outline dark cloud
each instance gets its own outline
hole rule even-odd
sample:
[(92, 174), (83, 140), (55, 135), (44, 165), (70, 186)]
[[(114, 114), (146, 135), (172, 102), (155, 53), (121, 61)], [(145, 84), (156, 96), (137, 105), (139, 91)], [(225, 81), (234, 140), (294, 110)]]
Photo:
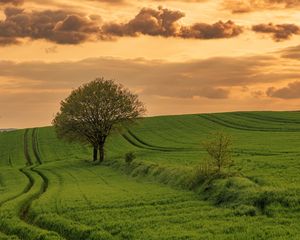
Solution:
[(261, 33), (272, 34), (273, 39), (276, 41), (280, 41), (290, 39), (293, 35), (297, 35), (300, 34), (300, 27), (294, 24), (274, 24), (270, 23), (268, 24), (262, 24), (254, 25), (252, 28), (252, 30), (258, 33)]
[(294, 81), (296, 82), (289, 83), (286, 87), (280, 88), (276, 88), (272, 87), (267, 90), (267, 92), (266, 92), (269, 97), (285, 99), (293, 99), (300, 98), (300, 81)]
[(14, 44), (20, 38), (29, 38), (33, 40), (40, 39), (45, 39), (60, 44), (78, 44), (89, 40), (100, 31), (96, 21), (94, 21), (89, 18), (70, 12), (62, 10), (53, 11), (49, 10), (39, 12), (35, 11), (31, 12), (27, 12), (22, 9), (13, 7), (9, 7), (4, 10), (5, 15), (5, 19), (0, 22), (0, 37), (3, 38), (1, 42)]
[(115, 36), (137, 36), (141, 34), (149, 35), (154, 36), (163, 36), (168, 37), (173, 36), (177, 36), (177, 32), (179, 28), (177, 21), (186, 15), (183, 12), (170, 10), (165, 8), (160, 7), (158, 10), (149, 8), (143, 8), (133, 19), (126, 23), (111, 23), (105, 24), (102, 28), (104, 34)]
[(234, 22), (230, 21), (224, 22), (220, 21), (211, 25), (203, 23), (197, 23), (191, 26), (187, 27), (182, 27), (180, 33), (180, 37), (187, 38), (205, 39), (224, 38), (229, 38), (237, 36), (243, 32), (243, 31), (242, 27), (236, 25)]
[(300, 1), (298, 0), (224, 0), (223, 3), (224, 8), (229, 10), (233, 12), (234, 13), (244, 13), (261, 10), (268, 9), (283, 9), (296, 8), (300, 7)]
[(224, 22), (220, 21), (213, 24), (197, 23), (190, 26), (182, 26), (177, 22), (186, 15), (182, 12), (160, 7), (158, 9), (144, 8), (131, 20), (125, 23), (110, 23), (102, 24), (102, 20), (100, 16), (93, 15), (88, 17), (78, 13), (62, 10), (56, 10), (36, 11), (28, 12), (23, 9), (14, 7), (8, 7), (4, 9), (5, 19), (0, 22), (0, 45), (5, 45), (18, 43), (20, 38), (28, 38), (32, 40), (43, 39), (59, 44), (79, 44), (87, 41), (96, 40), (110, 40), (117, 37), (129, 36), (134, 37), (141, 35), (186, 38), (204, 39), (227, 38), (238, 36), (242, 32), (242, 28), (231, 21)]
[(190, 26), (182, 26), (177, 22), (186, 15), (183, 12), (170, 10), (165, 8), (159, 7), (158, 9), (144, 8), (135, 16), (135, 18), (125, 23), (111, 23), (105, 24), (102, 28), (104, 34), (110, 36), (115, 36), (119, 37), (124, 36), (138, 36), (142, 34), (153, 36), (173, 37), (186, 38), (205, 39), (226, 38), (235, 37), (242, 33), (242, 27), (236, 25), (234, 22), (230, 21), (224, 22), (220, 21), (213, 24), (200, 23), (196, 23)]
[(16, 45), (21, 43), (18, 39), (9, 37), (0, 37), (0, 46)]
[(12, 4), (13, 5), (20, 5), (24, 3), (24, 0), (0, 0), (0, 5)]

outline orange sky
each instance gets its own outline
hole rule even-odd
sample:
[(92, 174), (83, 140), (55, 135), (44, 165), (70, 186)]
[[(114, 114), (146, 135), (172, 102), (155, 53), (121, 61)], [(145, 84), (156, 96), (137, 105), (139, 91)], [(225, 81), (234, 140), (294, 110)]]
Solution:
[(138, 93), (147, 106), (148, 115), (212, 112), (244, 110), (298, 110), (300, 106), (300, 44), (300, 4), (298, 0), (172, 0), (46, 0), (0, 0), (0, 128), (16, 127), (17, 128), (50, 125), (54, 114), (59, 110), (59, 102), (69, 94), (71, 90), (83, 83), (101, 76), (118, 81)]

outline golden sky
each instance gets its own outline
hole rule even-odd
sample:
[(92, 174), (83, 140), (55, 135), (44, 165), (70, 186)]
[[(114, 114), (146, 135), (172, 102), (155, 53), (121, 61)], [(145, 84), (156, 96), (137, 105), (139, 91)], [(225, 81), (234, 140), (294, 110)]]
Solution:
[(300, 0), (135, 0), (0, 0), (0, 128), (17, 127), (16, 128), (50, 125), (54, 114), (58, 111), (60, 101), (81, 84), (102, 76), (108, 79), (114, 79), (139, 94), (141, 99), (145, 102), (149, 115), (156, 115), (247, 110), (298, 110), (300, 106), (300, 11)]

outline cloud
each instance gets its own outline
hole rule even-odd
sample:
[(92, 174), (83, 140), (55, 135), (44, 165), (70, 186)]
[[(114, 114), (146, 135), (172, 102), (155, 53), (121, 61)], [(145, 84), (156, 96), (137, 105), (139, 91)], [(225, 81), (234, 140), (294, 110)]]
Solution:
[(9, 4), (16, 5), (22, 5), (24, 2), (24, 0), (0, 0), (0, 6), (3, 5)]
[(266, 93), (269, 97), (285, 99), (295, 99), (300, 98), (300, 81), (296, 81), (291, 83), (290, 83), (285, 87), (281, 88), (277, 88), (273, 87), (269, 88)]
[(211, 25), (204, 23), (197, 23), (191, 26), (187, 27), (182, 27), (179, 36), (183, 38), (207, 39), (225, 38), (229, 38), (234, 37), (239, 35), (243, 32), (243, 28), (242, 27), (235, 24), (234, 22), (230, 21), (224, 22), (220, 21)]
[(268, 24), (262, 24), (254, 25), (252, 28), (253, 31), (258, 33), (262, 33), (271, 34), (274, 40), (277, 41), (281, 41), (289, 39), (294, 35), (299, 35), (300, 33), (300, 27), (294, 24), (276, 24), (270, 23)]
[(119, 37), (126, 36), (131, 36), (135, 37), (141, 35), (141, 34), (153, 36), (173, 37), (184, 38), (207, 39), (224, 38), (228, 38), (237, 36), (242, 33), (242, 27), (236, 25), (234, 22), (230, 21), (224, 22), (220, 21), (213, 24), (201, 23), (196, 23), (190, 26), (182, 26), (177, 22), (186, 15), (183, 12), (179, 11), (170, 10), (166, 8), (159, 7), (158, 9), (144, 8), (131, 20), (125, 23), (106, 23), (102, 28), (103, 34), (110, 36), (115, 36)]
[(242, 33), (242, 28), (231, 21), (224, 22), (220, 21), (213, 24), (197, 23), (190, 26), (182, 26), (177, 22), (186, 15), (182, 12), (160, 7), (158, 9), (144, 8), (132, 19), (125, 23), (108, 23), (102, 24), (102, 20), (100, 16), (91, 15), (86, 17), (82, 14), (65, 10), (26, 11), (22, 8), (8, 7), (4, 9), (5, 19), (0, 22), (0, 46), (19, 43), (21, 39), (28, 38), (32, 40), (42, 39), (59, 44), (79, 44), (88, 41), (107, 40), (111, 40), (117, 37), (122, 37), (127, 36), (136, 37), (140, 35), (203, 39), (228, 38), (235, 37)]
[(283, 9), (296, 8), (300, 7), (300, 1), (298, 0), (224, 0), (223, 2), (223, 6), (224, 8), (229, 10), (233, 13), (244, 13), (262, 10), (267, 9)]
[(39, 11), (26, 12), (24, 9), (12, 7), (7, 7), (4, 12), (5, 14), (5, 19), (0, 22), (0, 36), (2, 45), (12, 44), (17, 43), (20, 38), (29, 38), (33, 40), (39, 39), (43, 39), (60, 44), (78, 44), (92, 39), (98, 33), (99, 29), (97, 22), (87, 17), (75, 13), (62, 10), (49, 10), (38, 12)]
[(16, 45), (21, 43), (19, 40), (13, 37), (0, 37), (0, 46)]
[(300, 60), (300, 45), (292, 47), (291, 47), (284, 49), (278, 52), (281, 54), (281, 57), (286, 58), (294, 59), (296, 60)]
[[(218, 57), (199, 60), (180, 62), (169, 62), (157, 60), (104, 58), (90, 58), (78, 61), (45, 62), (41, 61), (20, 62), (6, 61), (0, 61), (0, 105), (4, 119), (1, 126), (20, 126), (19, 118), (22, 118), (22, 126), (42, 125), (49, 124), (50, 120), (59, 107), (59, 102), (69, 94), (71, 90), (82, 84), (101, 76), (110, 79), (114, 79), (139, 94), (142, 100), (146, 103), (151, 114), (166, 114), (200, 112), (227, 111), (246, 109), (295, 109), (299, 106), (298, 101), (292, 100), (288, 102), (274, 99), (284, 97), (291, 99), (299, 96), (299, 83), (287, 86), (287, 90), (279, 90), (282, 88), (274, 88), (266, 93), (266, 89), (271, 86), (276, 86), (282, 82), (299, 82), (300, 76), (299, 68), (300, 62), (292, 61), (293, 69), (287, 68), (289, 59), (282, 59), (275, 55), (268, 56), (234, 57)], [(34, 121), (28, 116), (37, 115)]]
[(178, 11), (174, 11), (161, 7), (157, 10), (150, 8), (143, 8), (133, 19), (126, 23), (111, 23), (105, 24), (102, 28), (104, 34), (115, 36), (137, 36), (141, 34), (149, 35), (154, 36), (166, 36), (164, 37), (176, 36), (179, 26), (177, 21), (186, 15), (182, 12)]
[[(7, 79), (18, 79), (17, 83), (12, 84), (12, 86), (5, 86), (0, 84), (0, 88), (15, 91), (26, 89), (34, 89), (38, 91), (51, 90), (55, 91), (63, 89), (71, 89), (98, 76), (115, 79), (134, 89), (139, 89), (143, 96), (159, 96), (163, 97), (192, 99), (194, 97), (200, 97), (211, 99), (229, 98), (231, 90), (236, 87), (250, 86), (262, 83), (273, 83), (285, 80), (295, 80), (300, 78), (300, 74), (298, 71), (285, 73), (284, 67), (277, 66), (278, 62), (277, 58), (262, 56), (254, 56), (256, 57), (218, 58), (212, 58), (204, 60), (181, 62), (169, 62), (138, 59), (91, 58), (80, 61), (70, 62), (44, 63), (46, 62), (26, 62), (20, 63), (0, 61), (0, 77)], [(265, 68), (269, 68), (275, 64), (274, 70), (265, 72)]]

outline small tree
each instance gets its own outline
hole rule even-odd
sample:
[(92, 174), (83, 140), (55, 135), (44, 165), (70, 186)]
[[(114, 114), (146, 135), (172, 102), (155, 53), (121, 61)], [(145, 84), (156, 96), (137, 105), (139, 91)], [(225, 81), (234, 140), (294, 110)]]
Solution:
[(132, 93), (127, 89), (111, 80), (104, 80), (103, 78), (99, 78), (81, 86), (75, 90), (73, 90), (69, 96), (61, 102), (60, 112), (57, 113), (53, 121), (53, 124), (58, 135), (58, 137), (73, 141), (90, 144), (93, 148), (93, 160), (97, 161), (98, 150), (100, 154), (99, 159), (100, 164), (104, 159), (104, 148), (106, 140), (109, 135), (114, 128), (124, 122), (132, 122), (144, 114), (145, 110), (143, 103), (139, 101), (138, 96)]
[(231, 166), (233, 163), (231, 155), (232, 140), (231, 137), (223, 132), (217, 132), (213, 134), (211, 139), (207, 141), (204, 142), (203, 145), (210, 157), (211, 163), (212, 166), (216, 167), (218, 173), (220, 173), (221, 172), (223, 168)]

